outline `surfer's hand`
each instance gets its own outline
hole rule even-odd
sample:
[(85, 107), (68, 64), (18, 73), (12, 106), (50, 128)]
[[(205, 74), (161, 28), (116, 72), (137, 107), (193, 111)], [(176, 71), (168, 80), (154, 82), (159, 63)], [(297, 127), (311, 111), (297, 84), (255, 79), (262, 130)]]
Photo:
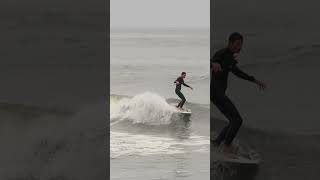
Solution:
[(262, 90), (266, 89), (266, 84), (265, 83), (258, 80), (255, 80), (255, 82), (259, 87), (260, 90)]
[(212, 71), (213, 69), (214, 73), (217, 73), (218, 71), (222, 71), (221, 65), (218, 63), (212, 63)]
[(194, 88), (190, 87), (191, 90), (194, 90), (192, 89)]

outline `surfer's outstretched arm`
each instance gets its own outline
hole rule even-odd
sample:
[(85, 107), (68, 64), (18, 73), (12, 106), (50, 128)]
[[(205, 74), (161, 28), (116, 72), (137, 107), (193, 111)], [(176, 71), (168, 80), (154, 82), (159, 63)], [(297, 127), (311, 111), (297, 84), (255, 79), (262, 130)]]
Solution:
[(240, 69), (239, 70), (238, 66), (234, 65), (232, 69), (232, 73), (238, 77), (242, 79), (247, 80), (252, 82), (256, 81), (255, 80), (254, 76), (251, 76), (244, 72)]
[(234, 74), (238, 77), (242, 79), (247, 80), (256, 84), (261, 88), (259, 89), (263, 89), (262, 90), (266, 88), (266, 87), (265, 83), (262, 82), (254, 78), (256, 77), (252, 76), (251, 76), (241, 70), (235, 65), (234, 65), (232, 69), (233, 74)]
[(191, 87), (183, 82), (182, 84), (185, 86), (190, 88)]
[(193, 88), (192, 87), (188, 85), (183, 82), (182, 84), (187, 87), (188, 87), (193, 90)]

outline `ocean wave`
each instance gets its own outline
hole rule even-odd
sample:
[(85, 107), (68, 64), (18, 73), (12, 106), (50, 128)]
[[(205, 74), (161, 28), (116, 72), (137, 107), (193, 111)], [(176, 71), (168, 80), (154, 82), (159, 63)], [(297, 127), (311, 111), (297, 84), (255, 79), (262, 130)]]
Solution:
[[(262, 161), (261, 165), (264, 168), (257, 168), (260, 166), (252, 165), (245, 165), (219, 162), (211, 158), (211, 174), (213, 178), (228, 179), (232, 180), (241, 179), (246, 179), (251, 180), (258, 179), (262, 179), (270, 177), (275, 177), (269, 173), (280, 169), (285, 170), (276, 176), (280, 179), (284, 178), (295, 179), (300, 179), (288, 172), (295, 171), (308, 175), (318, 172), (317, 168), (320, 164), (318, 161), (314, 161), (315, 158), (319, 158), (320, 147), (317, 144), (319, 138), (319, 134), (304, 134), (266, 130), (243, 125), (235, 140), (236, 147), (243, 147), (248, 152), (253, 152), (258, 153)], [(215, 118), (211, 119), (211, 127), (212, 139), (223, 126), (226, 125), (225, 121)], [(304, 153), (308, 149), (312, 149), (312, 153)], [(291, 171), (285, 171), (289, 166)]]
[(145, 92), (131, 97), (113, 94), (110, 98), (110, 107), (111, 129), (110, 133), (111, 158), (118, 158), (130, 156), (146, 156), (158, 154), (170, 155), (175, 154), (182, 154), (187, 152), (202, 153), (209, 153), (209, 136), (205, 136), (195, 134), (192, 128), (192, 118), (194, 114), (197, 119), (197, 123), (201, 122), (201, 118), (208, 117), (209, 109), (203, 105), (186, 103), (186, 107), (192, 108), (193, 113), (192, 117), (180, 115), (174, 106), (179, 100), (175, 99), (166, 99), (155, 93)]
[(130, 120), (134, 123), (149, 124), (170, 124), (171, 122), (170, 120), (174, 112), (177, 112), (176, 108), (167, 103), (165, 99), (159, 95), (154, 93), (148, 92), (144, 92), (146, 93), (139, 94), (131, 98), (116, 96), (111, 96), (110, 101), (110, 114), (111, 126), (124, 120)]
[[(1, 114), (2, 118), (0, 132), (1, 130), (0, 140), (4, 143), (1, 149), (0, 154), (1, 162), (0, 179), (41, 179), (45, 180), (54, 179), (100, 179), (105, 177), (105, 169), (103, 167), (105, 163), (105, 148), (104, 144), (106, 136), (105, 112), (102, 104), (84, 106), (76, 112), (64, 116), (56, 116), (61, 112), (50, 109), (32, 106), (7, 104), (2, 106), (1, 110), (4, 112), (29, 112), (36, 113), (41, 112), (41, 115), (32, 117), (30, 121), (23, 121), (24, 116), (18, 116), (17, 118), (15, 113)], [(85, 176), (79, 170), (86, 170)], [(95, 167), (100, 166), (100, 168)]]

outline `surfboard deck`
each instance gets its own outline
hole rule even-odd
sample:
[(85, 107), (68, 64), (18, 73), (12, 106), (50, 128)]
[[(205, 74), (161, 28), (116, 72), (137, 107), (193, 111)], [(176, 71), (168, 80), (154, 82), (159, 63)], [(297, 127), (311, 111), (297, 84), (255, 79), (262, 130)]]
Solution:
[(178, 110), (177, 112), (181, 114), (190, 115), (192, 114), (192, 112), (187, 110), (188, 111), (182, 111)]
[(185, 115), (191, 115), (192, 113), (190, 109), (186, 108), (185, 107), (183, 111), (182, 111), (177, 108), (176, 109), (176, 105), (171, 104), (171, 106), (175, 107), (176, 111), (176, 113), (182, 114)]
[(233, 154), (230, 156), (225, 155), (223, 152), (215, 150), (212, 155), (213, 155), (213, 159), (216, 161), (219, 161), (227, 163), (240, 164), (254, 165), (258, 165), (261, 163), (261, 159), (258, 154), (252, 152), (252, 154), (244, 156), (244, 155), (237, 154)]
[(244, 164), (259, 165), (261, 161), (260, 159), (250, 159), (243, 157), (240, 156), (230, 157), (223, 155), (222, 155), (216, 159), (219, 160), (223, 162), (230, 163), (240, 164)]

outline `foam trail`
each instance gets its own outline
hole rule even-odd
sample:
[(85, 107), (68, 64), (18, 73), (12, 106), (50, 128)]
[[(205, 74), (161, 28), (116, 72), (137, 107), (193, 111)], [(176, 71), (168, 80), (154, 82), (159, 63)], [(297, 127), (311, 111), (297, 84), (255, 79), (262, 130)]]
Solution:
[(140, 134), (133, 134), (121, 132), (116, 132), (110, 131), (110, 148), (111, 158), (114, 159), (123, 156), (144, 156), (160, 154), (172, 155), (173, 154), (182, 154), (188, 152), (205, 152), (205, 153), (209, 151), (209, 141), (208, 137), (192, 135), (189, 139), (185, 140), (181, 140), (168, 137), (153, 136)]

